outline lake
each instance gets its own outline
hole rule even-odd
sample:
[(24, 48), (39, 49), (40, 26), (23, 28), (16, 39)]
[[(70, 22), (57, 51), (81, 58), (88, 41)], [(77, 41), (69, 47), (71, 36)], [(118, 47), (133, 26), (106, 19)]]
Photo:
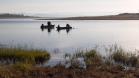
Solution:
[(61, 26), (66, 26), (67, 23), (71, 25), (71, 26), (75, 28), (67, 32), (66, 30), (57, 31), (56, 28), (48, 31), (49, 30), (45, 29), (42, 31), (40, 28), (41, 24), (47, 24), (47, 20), (41, 20), (23, 19), (1, 19), (0, 22), (0, 46), (16, 46), (33, 48), (49, 50), (47, 51), (52, 52), (61, 52), (58, 54), (54, 56), (59, 56), (66, 52), (71, 53), (77, 52), (75, 51), (77, 50), (81, 50), (94, 48), (96, 46), (106, 46), (110, 45), (115, 44), (119, 45), (126, 49), (134, 50), (135, 49), (139, 49), (139, 21), (137, 20), (52, 20), (51, 22), (57, 26), (58, 24)]

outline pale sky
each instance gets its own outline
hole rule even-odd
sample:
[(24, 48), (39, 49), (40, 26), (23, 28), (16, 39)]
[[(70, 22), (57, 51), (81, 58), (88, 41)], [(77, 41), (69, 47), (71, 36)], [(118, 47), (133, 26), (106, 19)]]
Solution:
[(114, 14), (126, 12), (139, 12), (139, 0), (0, 0), (0, 13), (40, 13), (54, 15), (52, 14), (59, 15), (76, 15), (80, 16), (81, 15), (101, 15)]

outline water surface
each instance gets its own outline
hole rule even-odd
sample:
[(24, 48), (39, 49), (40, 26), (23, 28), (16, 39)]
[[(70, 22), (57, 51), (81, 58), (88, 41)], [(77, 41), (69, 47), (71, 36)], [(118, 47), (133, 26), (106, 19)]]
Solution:
[(0, 22), (0, 45), (16, 46), (18, 45), (23, 46), (27, 46), (33, 48), (44, 49), (48, 50), (49, 52), (56, 51), (62, 52), (57, 55), (54, 56), (59, 56), (63, 53), (67, 52), (71, 53), (78, 49), (90, 49), (96, 46), (97, 45), (101, 46), (106, 45), (104, 46), (115, 44), (115, 43), (127, 49), (133, 49), (131, 50), (138, 49), (139, 49), (139, 21), (137, 20), (92, 20), (69, 20), (71, 21), (65, 20), (53, 20), (52, 23), (56, 25), (65, 26), (67, 23), (74, 27), (75, 28), (67, 32), (66, 30), (57, 31), (56, 28), (48, 32), (48, 30), (43, 30), (43, 32), (40, 28), (40, 26), (43, 22), (43, 24), (47, 24), (47, 21), (45, 20), (41, 20), (21, 19), (4, 19), (6, 20), (1, 19)]

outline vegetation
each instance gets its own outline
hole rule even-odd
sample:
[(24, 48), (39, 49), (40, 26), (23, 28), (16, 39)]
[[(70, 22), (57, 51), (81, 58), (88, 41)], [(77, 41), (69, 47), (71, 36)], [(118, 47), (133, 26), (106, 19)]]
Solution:
[(17, 48), (0, 48), (0, 61), (3, 65), (5, 63), (6, 64), (10, 64), (21, 63), (25, 63), (34, 65), (35, 64), (39, 64), (43, 63), (49, 59), (50, 57), (49, 53), (45, 51), (39, 50), (28, 50)]
[(138, 53), (136, 52), (129, 52), (124, 50), (120, 47), (119, 47), (116, 45), (115, 45), (110, 48), (109, 49), (109, 60), (111, 60), (111, 62), (114, 61), (114, 63), (122, 65), (128, 67), (138, 67), (139, 65), (139, 55), (134, 53)]
[[(38, 61), (40, 61), (40, 58), (39, 59), (38, 58), (38, 56), (42, 58), (48, 60), (48, 56), (49, 58), (50, 56), (46, 51), (38, 50), (27, 50), (11, 48), (7, 49), (8, 48), (1, 48), (0, 51), (0, 57), (1, 63), (3, 59), (4, 60), (9, 61), (6, 63), (15, 63), (11, 65), (10, 64), (6, 65), (6, 64), (3, 65), (2, 63), (0, 66), (0, 78), (138, 78), (139, 76), (139, 70), (138, 66), (139, 62), (138, 54), (133, 54), (133, 52), (128, 52), (124, 50), (120, 47), (116, 46), (114, 46), (107, 48), (107, 50), (105, 50), (109, 52), (109, 55), (105, 56), (103, 56), (95, 49), (88, 51), (83, 51), (73, 54), (65, 54), (65, 64), (59, 64), (53, 67), (39, 67), (31, 65), (37, 63), (38, 65)], [(17, 62), (13, 62), (14, 59)], [(36, 59), (37, 59), (39, 60), (33, 60)], [(8, 62), (11, 61), (13, 61), (12, 62)]]

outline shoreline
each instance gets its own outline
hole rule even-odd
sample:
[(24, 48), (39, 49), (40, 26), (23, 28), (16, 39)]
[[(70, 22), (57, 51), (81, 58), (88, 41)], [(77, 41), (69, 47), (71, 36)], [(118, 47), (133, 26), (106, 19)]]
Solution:
[(47, 19), (43, 18), (44, 19), (37, 19), (40, 20), (139, 20), (139, 13), (122, 13), (117, 15), (113, 15), (99, 16), (84, 16), (70, 17), (56, 18), (51, 19)]
[[(10, 49), (5, 48), (0, 50), (0, 61), (3, 61), (3, 59), (10, 58), (10, 59), (17, 58), (24, 58), (28, 60), (29, 62), (23, 60), (16, 60), (20, 62), (18, 62), (14, 64), (0, 64), (0, 78), (35, 78), (59, 78), (116, 78), (120, 77), (125, 78), (138, 78), (139, 76), (139, 59), (138, 55), (134, 54), (129, 54), (125, 52), (126, 51), (121, 48), (116, 45), (115, 45), (108, 48), (109, 55), (105, 57), (101, 56), (97, 50), (95, 49), (94, 49), (87, 51), (76, 53), (72, 55), (70, 54), (65, 54), (64, 58), (66, 59), (65, 65), (64, 65), (60, 63), (53, 67), (47, 66), (48, 67), (36, 66), (32, 65), (33, 63), (32, 60), (30, 58), (26, 58), (26, 57), (30, 57), (30, 55), (33, 55), (33, 57), (37, 58), (38, 59), (38, 55), (42, 57), (42, 58), (39, 58), (39, 61), (41, 61), (41, 59), (50, 55), (44, 52), (46, 51), (38, 50), (32, 50), (18, 49), (13, 48), (15, 49), (8, 48)], [(42, 52), (41, 54), (38, 53), (39, 51)], [(10, 51), (14, 52), (15, 53), (10, 53)], [(46, 56), (44, 57), (43, 54), (46, 54)], [(4, 56), (3, 54), (2, 52), (4, 52)], [(35, 56), (34, 56), (34, 52), (35, 52)], [(82, 61), (83, 59), (84, 61), (84, 62)], [(29, 51), (29, 56), (28, 54)], [(10, 61), (9, 59), (8, 61)], [(16, 57), (13, 57), (14, 56)], [(24, 57), (21, 57), (22, 56)], [(67, 65), (69, 66), (66, 66)], [(103, 75), (100, 75), (101, 74)]]
[(139, 13), (120, 13), (122, 14), (112, 15), (98, 16), (81, 16), (67, 17), (44, 17), (30, 16), (21, 15), (15, 14), (0, 14), (0, 19), (27, 19), (42, 20), (139, 20)]

